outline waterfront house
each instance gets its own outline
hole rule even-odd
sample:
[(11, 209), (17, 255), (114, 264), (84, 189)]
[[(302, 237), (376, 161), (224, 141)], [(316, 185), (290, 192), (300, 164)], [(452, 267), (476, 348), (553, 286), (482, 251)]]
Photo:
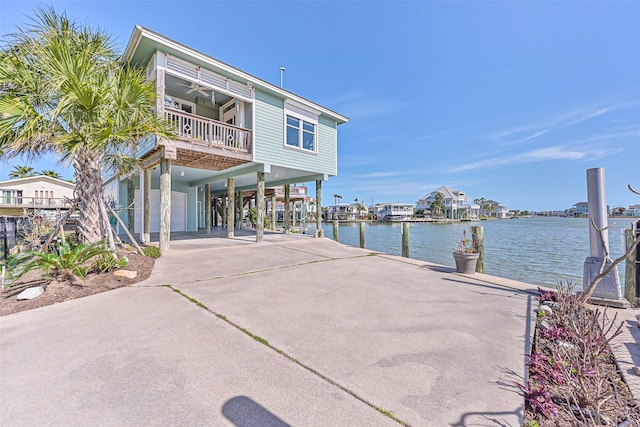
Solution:
[[(121, 214), (125, 222), (148, 242), (150, 232), (159, 232), (160, 249), (169, 249), (170, 231), (195, 231), (204, 224), (207, 229), (211, 223), (212, 206), (222, 214), (230, 237), (243, 206), (238, 206), (244, 192), (253, 192), (257, 206), (264, 206), (265, 188), (315, 181), (318, 195), (321, 191), (322, 182), (337, 174), (337, 156), (338, 126), (347, 122), (347, 117), (141, 26), (136, 26), (124, 53), (124, 62), (144, 70), (149, 80), (154, 82), (157, 92), (157, 113), (175, 126), (176, 136), (171, 140), (152, 138), (143, 141), (136, 155), (141, 161), (142, 173), (123, 180), (112, 176), (105, 179), (105, 193), (120, 206), (133, 209)], [(257, 239), (261, 238), (262, 224), (258, 224)]]
[[(360, 218), (362, 212), (358, 206), (364, 206), (361, 204), (353, 203), (351, 204), (340, 204), (327, 207), (324, 212), (324, 215), (327, 220), (354, 221)], [(365, 211), (366, 213), (366, 206)]]
[(480, 216), (492, 217), (504, 219), (510, 217), (509, 209), (505, 207), (500, 203), (496, 201), (492, 200), (486, 200), (480, 208), (479, 212)]
[(378, 221), (391, 222), (407, 221), (412, 220), (414, 215), (414, 211), (413, 204), (397, 203), (387, 203), (385, 204), (378, 204), (379, 208), (377, 213), (377, 217)]
[[(304, 184), (290, 185), (289, 192), (289, 199), (292, 206), (290, 216), (293, 222), (302, 222), (314, 217), (315, 201), (308, 193), (308, 187)], [(275, 214), (276, 222), (284, 222), (285, 208), (285, 186), (280, 186), (273, 189), (275, 204), (269, 203), (267, 207), (267, 215), (271, 216), (273, 207), (275, 206)]]
[(3, 181), (0, 182), (0, 215), (17, 216), (23, 215), (24, 211), (38, 211), (41, 216), (48, 217), (53, 217), (58, 213), (67, 211), (71, 206), (71, 202), (74, 198), (74, 194), (75, 184), (62, 180), (44, 175), (36, 176)]
[(473, 220), (478, 219), (478, 215), (480, 207), (476, 204), (473, 204), (470, 198), (461, 190), (454, 190), (447, 186), (442, 186), (420, 198), (416, 203), (416, 210), (423, 210), (432, 214), (432, 205), (435, 199), (437, 193), (443, 193), (444, 199), (443, 214), (445, 218), (452, 219), (458, 219)]
[(640, 205), (630, 205), (629, 208), (624, 211), (624, 215), (634, 217), (640, 217)]
[(574, 216), (588, 216), (589, 211), (588, 206), (588, 202), (579, 202), (575, 204), (569, 209), (569, 213)]

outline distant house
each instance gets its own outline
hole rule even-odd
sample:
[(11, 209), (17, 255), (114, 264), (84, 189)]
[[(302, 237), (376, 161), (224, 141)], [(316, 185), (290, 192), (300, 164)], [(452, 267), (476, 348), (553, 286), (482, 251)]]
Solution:
[[(315, 211), (313, 204), (316, 201), (308, 195), (308, 187), (304, 184), (299, 184), (295, 185), (291, 185), (289, 191), (289, 199), (291, 204), (292, 204), (290, 212), (293, 217), (294, 222), (305, 220), (305, 221), (313, 215)], [(269, 190), (268, 189), (267, 194), (273, 191), (276, 199), (275, 209), (277, 222), (283, 222), (285, 213), (285, 189), (283, 185)], [(272, 204), (268, 202), (267, 211), (267, 215), (271, 215)]]
[(588, 206), (588, 202), (578, 202), (572, 206), (570, 210), (569, 210), (572, 215), (577, 216), (588, 216), (589, 212)]
[(379, 221), (392, 222), (405, 221), (413, 219), (414, 210), (412, 204), (395, 203), (379, 204), (379, 208), (377, 214), (377, 218)]
[(437, 189), (427, 194), (419, 199), (416, 204), (416, 209), (432, 212), (432, 205), (435, 199), (437, 193), (443, 193), (444, 199), (443, 214), (445, 218), (454, 219), (467, 219), (472, 220), (478, 218), (479, 208), (478, 204), (473, 204), (470, 198), (466, 196), (465, 192), (461, 190), (454, 190), (447, 186), (442, 186)]
[(0, 181), (0, 215), (22, 215), (25, 209), (30, 210), (40, 210), (44, 216), (54, 215), (59, 210), (67, 211), (71, 206), (70, 202), (74, 197), (75, 184), (62, 180), (44, 175), (40, 175), (31, 177)]
[[(324, 212), (325, 219), (330, 220), (334, 220), (347, 221), (360, 219), (363, 213), (367, 211), (366, 207), (362, 204), (358, 203), (353, 203), (351, 204), (340, 204), (332, 206), (327, 207)], [(359, 206), (364, 206), (364, 211), (359, 208)]]
[(624, 211), (625, 216), (640, 217), (640, 205), (636, 204), (638, 205), (630, 205), (628, 209)]
[(480, 215), (483, 216), (501, 218), (507, 218), (510, 216), (509, 209), (505, 207), (497, 201), (491, 200), (486, 200), (481, 207), (480, 211)]

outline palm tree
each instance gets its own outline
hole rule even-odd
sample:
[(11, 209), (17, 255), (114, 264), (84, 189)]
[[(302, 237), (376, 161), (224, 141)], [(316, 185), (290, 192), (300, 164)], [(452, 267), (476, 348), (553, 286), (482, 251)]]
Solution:
[(53, 170), (44, 170), (40, 172), (40, 174), (46, 176), (58, 179), (60, 179), (63, 177), (57, 171)]
[(153, 110), (156, 105), (156, 92), (154, 84), (146, 81), (145, 72), (121, 63), (109, 35), (102, 30), (78, 24), (49, 8), (37, 9), (32, 25), (3, 39), (4, 48), (0, 53), (0, 136), (0, 148), (3, 160), (23, 155), (33, 158), (51, 152), (67, 165), (74, 164), (76, 185), (75, 194), (79, 212), (78, 236), (82, 242), (91, 243), (107, 238), (112, 242), (112, 232), (107, 213), (102, 180), (102, 169), (121, 175), (133, 171), (139, 162), (128, 154), (135, 152), (140, 140), (154, 133), (162, 137), (171, 137), (169, 125), (162, 121)]
[(338, 204), (337, 200), (340, 199), (342, 199), (342, 196), (336, 193), (336, 194), (333, 195), (334, 199), (334, 205), (337, 206)]
[(441, 215), (444, 207), (444, 194), (441, 192), (437, 192), (434, 197), (434, 201), (431, 203), (431, 207), (434, 212)]
[(34, 169), (31, 167), (18, 165), (13, 167), (13, 170), (9, 173), (9, 177), (12, 179), (25, 178), (29, 177), (34, 176)]

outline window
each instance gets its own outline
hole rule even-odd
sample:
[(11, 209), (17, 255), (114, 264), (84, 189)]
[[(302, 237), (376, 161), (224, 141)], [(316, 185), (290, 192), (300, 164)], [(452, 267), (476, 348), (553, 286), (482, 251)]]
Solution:
[(318, 151), (317, 144), (317, 132), (319, 112), (312, 110), (307, 106), (288, 99), (285, 103), (285, 147), (293, 148), (314, 153)]
[(286, 144), (287, 146), (304, 149), (304, 150), (315, 151), (315, 133), (316, 125), (314, 124), (289, 115), (287, 115)]

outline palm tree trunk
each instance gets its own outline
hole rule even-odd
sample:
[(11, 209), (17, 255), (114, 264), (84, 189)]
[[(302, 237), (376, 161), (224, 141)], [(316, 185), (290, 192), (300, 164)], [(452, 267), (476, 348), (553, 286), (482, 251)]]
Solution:
[(82, 243), (94, 243), (106, 238), (111, 240), (110, 227), (109, 221), (104, 203), (104, 193), (101, 170), (100, 154), (81, 148), (74, 155), (74, 160), (76, 184), (75, 197), (78, 202), (79, 220), (77, 231), (79, 239)]

